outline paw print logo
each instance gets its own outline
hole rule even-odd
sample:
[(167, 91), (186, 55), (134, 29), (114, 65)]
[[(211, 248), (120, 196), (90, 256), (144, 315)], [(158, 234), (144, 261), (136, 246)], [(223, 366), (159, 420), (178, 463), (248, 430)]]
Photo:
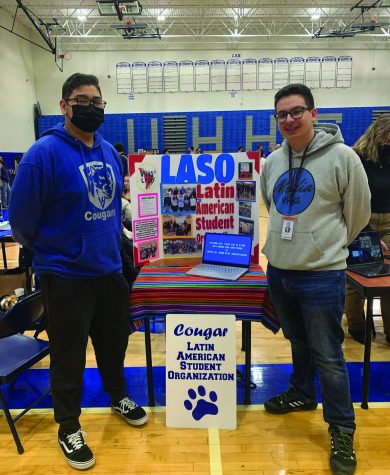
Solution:
[[(198, 421), (206, 415), (214, 415), (218, 414), (219, 409), (215, 403), (218, 399), (217, 395), (215, 391), (210, 391), (209, 396), (208, 395), (210, 401), (204, 398), (206, 395), (206, 389), (201, 385), (199, 385), (196, 392), (193, 388), (188, 390), (188, 395), (190, 399), (186, 399), (183, 404), (188, 411), (192, 411), (192, 415), (195, 420)], [(201, 399), (196, 400), (200, 395)]]

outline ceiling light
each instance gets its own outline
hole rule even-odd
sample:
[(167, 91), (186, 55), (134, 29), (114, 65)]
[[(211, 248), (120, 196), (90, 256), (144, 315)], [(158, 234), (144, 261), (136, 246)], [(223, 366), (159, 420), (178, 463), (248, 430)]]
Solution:
[(77, 18), (80, 22), (86, 22), (87, 20), (87, 19), (86, 15), (78, 15)]
[(157, 17), (157, 21), (161, 22), (165, 21), (165, 16), (163, 15), (158, 15)]
[(321, 12), (320, 8), (316, 8), (318, 9), (315, 9), (311, 16), (311, 19), (314, 21), (316, 21), (320, 19), (321, 17)]

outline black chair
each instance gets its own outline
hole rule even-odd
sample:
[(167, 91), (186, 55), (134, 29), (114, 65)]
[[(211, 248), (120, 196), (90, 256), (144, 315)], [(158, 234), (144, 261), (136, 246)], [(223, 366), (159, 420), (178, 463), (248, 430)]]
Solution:
[(0, 321), (0, 402), (15, 442), (19, 454), (25, 452), (16, 429), (15, 423), (32, 408), (38, 404), (49, 394), (50, 390), (47, 391), (16, 416), (12, 418), (9, 408), (3, 389), (3, 385), (12, 383), (19, 374), (28, 369), (49, 354), (49, 342), (43, 340), (22, 334), (28, 329), (32, 328), (39, 321), (43, 318), (43, 304), (41, 292), (34, 292), (18, 301), (13, 307), (6, 311)]

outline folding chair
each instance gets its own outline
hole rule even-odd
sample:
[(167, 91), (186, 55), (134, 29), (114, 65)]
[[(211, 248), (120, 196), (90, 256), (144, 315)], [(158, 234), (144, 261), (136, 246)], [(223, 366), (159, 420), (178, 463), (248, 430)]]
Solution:
[(39, 404), (47, 395), (51, 391), (48, 390), (25, 409), (16, 416), (12, 418), (9, 408), (3, 389), (3, 385), (12, 383), (18, 375), (30, 368), (39, 361), (49, 354), (49, 342), (22, 334), (26, 330), (34, 326), (43, 316), (43, 305), (41, 292), (34, 292), (20, 300), (11, 308), (6, 312), (0, 320), (0, 402), (15, 442), (19, 454), (23, 454), (24, 450), (18, 434), (16, 430), (15, 423), (32, 408)]

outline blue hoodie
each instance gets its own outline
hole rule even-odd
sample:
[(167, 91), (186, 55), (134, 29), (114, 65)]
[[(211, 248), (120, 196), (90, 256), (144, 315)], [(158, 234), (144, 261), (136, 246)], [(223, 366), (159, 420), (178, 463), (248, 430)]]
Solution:
[(37, 275), (54, 274), (67, 278), (90, 278), (122, 272), (120, 252), (122, 172), (121, 160), (115, 149), (96, 131), (92, 148), (88, 147), (66, 131), (61, 123), (46, 132), (25, 154), (20, 164), (12, 189), (9, 210), (9, 219), (14, 239), (23, 245), (32, 247), (34, 251), (33, 267)]

